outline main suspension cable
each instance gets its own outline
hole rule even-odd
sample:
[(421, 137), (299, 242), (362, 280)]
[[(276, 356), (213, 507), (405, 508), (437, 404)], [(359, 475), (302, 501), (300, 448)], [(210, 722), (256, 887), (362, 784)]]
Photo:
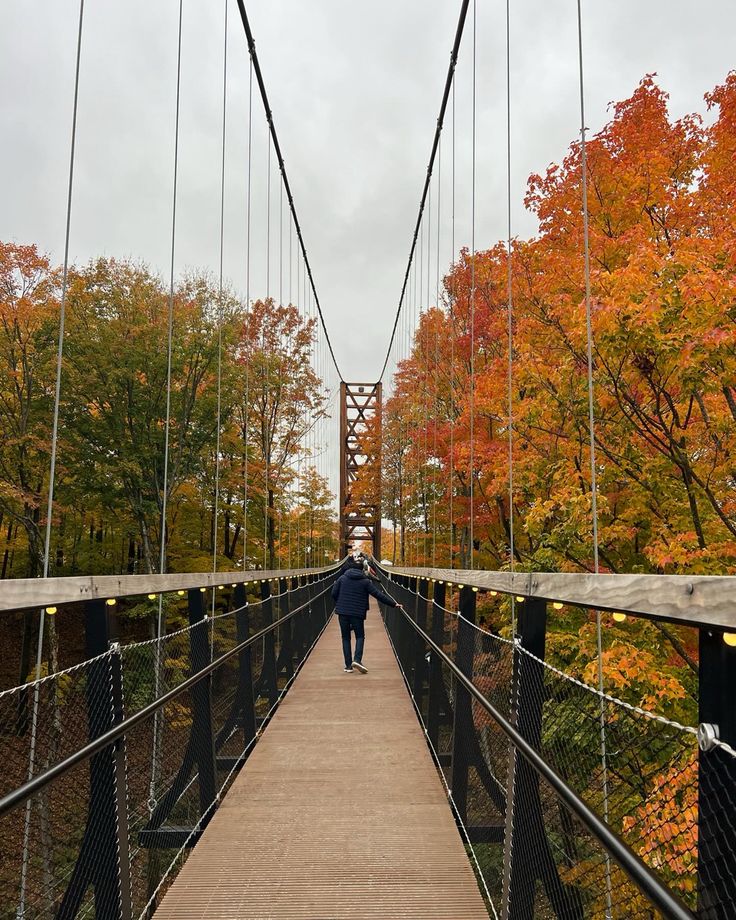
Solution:
[[(470, 0), (462, 0), (461, 8), (444, 88), (440, 110), (431, 150), (426, 176), (420, 201), (419, 209), (411, 244), (407, 265), (392, 329), (391, 336), (382, 369), (378, 379), (383, 380), (396, 333), (405, 291), (407, 286), (422, 221), (425, 204), (428, 194), (440, 137), (443, 127), (445, 114), (455, 71), (461, 41), (463, 33)], [(243, 0), (238, 0), (240, 5)]]
[(313, 275), (302, 233), (278, 138), (258, 57), (256, 52), (255, 43), (246, 10), (244, 0), (237, 0), (239, 10), (248, 45), (250, 57), (254, 68), (272, 140), (293, 220), (319, 318), (333, 364), (340, 380), (344, 379), (339, 368), (331, 343), (314, 282)]

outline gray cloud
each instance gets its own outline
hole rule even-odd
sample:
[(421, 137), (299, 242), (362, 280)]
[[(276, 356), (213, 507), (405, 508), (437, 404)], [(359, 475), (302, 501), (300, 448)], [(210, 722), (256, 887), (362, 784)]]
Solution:
[[(253, 0), (248, 6), (286, 162), (326, 318), (344, 374), (353, 379), (374, 379), (380, 368), (400, 288), (459, 7), (449, 0), (347, 2), (343, 0)], [(71, 253), (78, 263), (100, 253), (141, 257), (166, 276), (169, 260), (177, 3), (130, 0), (120, 4), (88, 1), (86, 7)], [(0, 239), (37, 243), (59, 260), (62, 254), (77, 8), (77, 0), (10, 0), (0, 7), (1, 174)], [(732, 69), (736, 11), (732, 0), (713, 0), (696, 6), (684, 0), (588, 0), (584, 7), (588, 126), (594, 131), (606, 123), (608, 102), (628, 96), (645, 73), (657, 72), (675, 115), (704, 109), (701, 96)], [(536, 228), (522, 205), (527, 176), (560, 159), (578, 131), (577, 38), (574, 1), (517, 0), (512, 6), (512, 168), (514, 234), (528, 235)], [(185, 0), (177, 266), (218, 267), (223, 3)], [(478, 1), (477, 94), (478, 115), (476, 244), (480, 249), (505, 236), (505, 3)], [(230, 5), (225, 272), (235, 287), (244, 293), (248, 83), (247, 52), (235, 4)], [(470, 242), (470, 22), (456, 78), (456, 248)], [(265, 294), (266, 132), (259, 99), (254, 97), (252, 296)], [(440, 270), (451, 262), (449, 134), (445, 132), (441, 185)], [(278, 190), (273, 180), (271, 294), (278, 294)], [(288, 265), (284, 270), (284, 296), (288, 295)], [(434, 189), (433, 238), (438, 194)]]

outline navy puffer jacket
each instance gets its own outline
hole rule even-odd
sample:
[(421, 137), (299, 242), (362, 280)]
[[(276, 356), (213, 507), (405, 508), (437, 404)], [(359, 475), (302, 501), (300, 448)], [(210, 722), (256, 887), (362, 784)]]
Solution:
[(332, 588), (332, 597), (335, 602), (335, 609), (338, 614), (366, 619), (369, 603), (369, 595), (374, 596), (379, 602), (392, 607), (397, 606), (397, 602), (385, 593), (368, 577), (364, 573), (362, 568), (350, 568), (341, 576), (337, 579)]

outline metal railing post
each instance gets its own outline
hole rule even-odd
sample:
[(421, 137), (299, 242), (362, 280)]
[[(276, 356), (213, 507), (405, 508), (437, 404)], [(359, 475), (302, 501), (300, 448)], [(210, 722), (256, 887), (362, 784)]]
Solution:
[[(305, 645), (303, 623), (303, 618), (299, 615), (293, 622), (292, 634), (294, 647), (294, 652), (298, 661), (302, 660), (305, 650)], [(301, 585), (301, 576), (296, 576), (291, 578), (291, 586), (294, 593), (294, 604), (297, 608), (302, 602), (303, 593)]]
[[(467, 689), (457, 685), (455, 696), (451, 785), (453, 799), (461, 821), (467, 825), (467, 797), (469, 764), (471, 755), (470, 734), (474, 731), (471, 699)], [(475, 638), (473, 625), (476, 618), (476, 593), (468, 586), (461, 588), (460, 597), (456, 655), (456, 665), (468, 679), (472, 681)]]
[[(125, 738), (124, 734), (117, 742), (93, 755), (90, 762), (89, 799), (86, 827), (75, 866), (56, 916), (60, 920), (69, 920), (76, 917), (90, 883), (94, 889), (95, 916), (119, 920), (129, 920), (132, 914), (125, 753)], [(88, 716), (88, 732), (90, 742), (122, 722), (124, 717), (119, 647), (113, 649), (108, 657), (99, 657), (109, 650), (115, 631), (114, 617), (103, 599), (85, 602), (85, 629), (87, 658), (97, 658), (89, 664), (85, 691)]]
[[(191, 691), (192, 703), (192, 723), (191, 730), (194, 756), (197, 764), (200, 816), (204, 816), (217, 794), (216, 756), (214, 738), (211, 705), (211, 677), (207, 676), (195, 684)], [(190, 631), (191, 674), (195, 674), (210, 663), (210, 647), (206, 627), (197, 625), (205, 622), (204, 593), (198, 589), (189, 589), (188, 594), (188, 603)]]
[[(429, 692), (428, 707), (428, 732), (430, 741), (435, 750), (439, 752), (439, 735), (440, 713), (443, 690), (443, 678), (441, 662), (435, 652), (430, 652)], [(442, 609), (445, 605), (446, 593), (446, 587), (444, 583), (435, 582), (434, 587), (432, 613), (431, 636), (433, 640), (438, 646), (442, 647), (444, 643), (444, 613)]]
[[(412, 630), (412, 643), (414, 647), (414, 665), (412, 690), (415, 701), (421, 713), (423, 710), (424, 689), (427, 666), (425, 657), (426, 653), (425, 646), (418, 633)], [(417, 581), (417, 592), (414, 615), (415, 620), (422, 630), (426, 631), (427, 625), (427, 607), (430, 581), (423, 577)]]
[[(247, 646), (238, 653), (238, 706), (243, 732), (244, 748), (252, 741), (256, 734), (256, 723), (254, 702), (251, 647)], [(246, 589), (244, 583), (239, 583), (235, 588), (233, 600), (237, 611), (235, 616), (236, 622), (237, 643), (241, 644), (249, 638), (250, 632), (250, 617)]]
[[(271, 631), (264, 637), (264, 651), (261, 686), (271, 705), (275, 705), (278, 695), (276, 664), (276, 654), (275, 631)], [(261, 583), (261, 594), (264, 626), (272, 625), (273, 621), (273, 603), (271, 595), (271, 586), (270, 581), (264, 579)]]
[(715, 737), (736, 748), (736, 648), (728, 646), (723, 640), (723, 635), (719, 630), (702, 628), (699, 634), (699, 723), (698, 812), (698, 917), (702, 920), (727, 920), (736, 902), (736, 809), (733, 798), (722, 794), (723, 790), (736, 788), (736, 760), (712, 742)]
[[(290, 619), (280, 627), (280, 656), (287, 678), (293, 677), (294, 673), (294, 653), (292, 635), (292, 621)], [(279, 592), (281, 596), (279, 600), (279, 618), (290, 611), (290, 596), (288, 592), (288, 583), (287, 579), (283, 577), (279, 579)]]

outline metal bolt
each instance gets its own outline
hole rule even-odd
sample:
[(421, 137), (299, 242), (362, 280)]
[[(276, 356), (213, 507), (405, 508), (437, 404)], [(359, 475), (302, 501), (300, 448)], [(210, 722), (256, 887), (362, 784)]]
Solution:
[(719, 737), (719, 726), (711, 723), (701, 723), (698, 727), (697, 734), (698, 744), (701, 751), (706, 752), (711, 750), (715, 747)]
[(692, 583), (688, 583), (686, 589), (688, 594), (692, 596), (694, 589), (694, 587)]

